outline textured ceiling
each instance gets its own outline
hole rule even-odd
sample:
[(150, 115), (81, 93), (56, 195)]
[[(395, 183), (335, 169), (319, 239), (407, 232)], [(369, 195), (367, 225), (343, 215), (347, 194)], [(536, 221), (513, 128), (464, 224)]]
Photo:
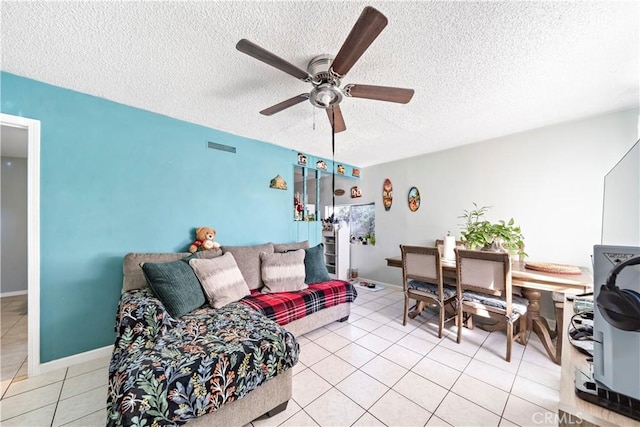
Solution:
[(602, 1), (400, 2), (320, 1), (254, 2), (30, 2), (1, 1), (2, 70), (162, 114), (327, 158), (331, 151), (330, 127), (325, 112), (305, 102), (266, 118), (258, 111), (311, 89), (310, 85), (235, 50), (235, 43), (244, 37), (305, 70), (309, 59), (321, 53), (337, 53), (363, 8), (371, 4), (388, 17), (389, 24), (341, 82), (415, 88), (415, 95), (408, 105), (352, 98), (347, 98), (340, 104), (348, 130), (336, 135), (336, 158), (351, 164), (366, 166), (523, 131), (555, 123), (637, 106), (639, 102), (639, 2)]

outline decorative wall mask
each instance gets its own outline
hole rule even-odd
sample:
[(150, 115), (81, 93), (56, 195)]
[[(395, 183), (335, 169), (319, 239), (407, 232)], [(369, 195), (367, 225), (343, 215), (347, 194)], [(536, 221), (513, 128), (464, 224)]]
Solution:
[(360, 177), (360, 170), (357, 168), (353, 168), (352, 171), (352, 176), (355, 177)]
[(270, 182), (270, 188), (285, 190), (287, 189), (287, 185), (283, 178), (279, 175), (275, 176)]
[(420, 194), (417, 188), (415, 187), (411, 187), (408, 194), (408, 202), (410, 210), (413, 212), (417, 211), (420, 205)]
[(355, 186), (351, 188), (351, 198), (358, 198), (362, 196), (360, 188), (357, 186)]
[(304, 154), (300, 153), (298, 153), (298, 164), (304, 166), (308, 165), (307, 164), (307, 158)]
[(383, 205), (385, 209), (385, 211), (389, 211), (392, 205), (393, 195), (393, 187), (391, 182), (388, 178), (384, 181), (382, 193)]
[(316, 168), (319, 170), (327, 170), (327, 164), (322, 160), (318, 160), (316, 163)]

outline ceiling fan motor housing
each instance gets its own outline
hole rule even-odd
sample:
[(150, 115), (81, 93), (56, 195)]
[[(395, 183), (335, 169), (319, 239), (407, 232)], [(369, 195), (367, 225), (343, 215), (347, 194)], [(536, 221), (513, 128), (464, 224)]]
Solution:
[(334, 58), (331, 55), (325, 54), (314, 57), (310, 60), (307, 69), (312, 78), (312, 83), (314, 86), (309, 95), (309, 99), (313, 106), (325, 109), (329, 108), (340, 103), (344, 96), (339, 87), (340, 81), (337, 75), (330, 70), (330, 68)]

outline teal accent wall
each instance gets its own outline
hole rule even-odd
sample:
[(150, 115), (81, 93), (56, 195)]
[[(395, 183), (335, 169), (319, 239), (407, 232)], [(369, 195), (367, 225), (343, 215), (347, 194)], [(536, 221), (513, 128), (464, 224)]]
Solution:
[[(225, 246), (271, 242), (288, 242), (308, 233), (292, 221), (293, 185), (293, 166), (297, 161), (297, 153), (277, 146), (212, 129), (3, 72), (0, 76), (2, 113), (37, 119), (41, 122), (41, 285), (41, 363), (109, 345), (114, 342), (113, 326), (122, 280), (122, 259), (127, 252), (160, 252), (185, 251), (193, 240), (195, 226), (211, 226), (217, 230), (216, 240)], [(269, 183), (279, 173), (290, 185), (287, 191), (269, 189)], [(236, 154), (206, 148), (209, 141), (237, 147)]]

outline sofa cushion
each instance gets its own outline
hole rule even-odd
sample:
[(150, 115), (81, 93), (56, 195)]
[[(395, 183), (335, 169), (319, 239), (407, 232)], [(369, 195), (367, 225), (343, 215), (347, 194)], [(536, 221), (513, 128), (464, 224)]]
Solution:
[(203, 288), (210, 305), (216, 308), (220, 308), (232, 302), (236, 302), (251, 293), (240, 271), (232, 254), (227, 253), (219, 257), (208, 259), (201, 259), (193, 258), (189, 260), (189, 264), (193, 269)]
[(233, 303), (217, 310), (206, 305), (178, 319), (170, 319), (161, 303), (148, 288), (126, 292), (121, 296), (116, 323), (117, 334), (109, 367), (108, 389), (106, 393), (106, 426), (181, 426), (191, 421), (202, 420), (204, 425), (241, 425), (214, 418), (212, 423), (199, 416), (226, 408), (226, 404), (249, 397), (252, 391), (293, 367), (299, 359), (299, 345), (293, 335), (258, 312), (239, 303)]
[(309, 248), (309, 242), (307, 239), (306, 241), (290, 243), (279, 244), (273, 243), (275, 253), (282, 253), (287, 252), (293, 250), (301, 249), (305, 249)]
[(205, 297), (197, 277), (187, 261), (183, 260), (178, 260), (172, 262), (160, 263), (146, 262), (141, 265), (144, 274), (150, 287), (154, 293), (163, 304), (170, 315), (176, 319), (202, 306), (205, 302)]
[(281, 253), (268, 254), (263, 252), (260, 255), (262, 279), (264, 283), (262, 290), (263, 293), (292, 292), (308, 288), (305, 282), (305, 249), (298, 249), (298, 250)]
[(305, 256), (304, 260), (305, 270), (305, 278), (304, 282), (307, 284), (319, 283), (331, 280), (324, 259), (324, 245), (321, 243), (311, 248), (305, 249)]
[[(140, 289), (148, 286), (148, 282), (140, 265), (145, 262), (160, 263), (176, 261), (194, 255), (190, 253), (187, 252), (183, 253), (129, 253), (124, 257), (123, 264), (123, 286), (122, 293), (134, 289)], [(222, 255), (220, 248), (215, 250), (197, 252), (196, 255), (199, 258), (210, 258)]]
[(294, 321), (327, 308), (355, 301), (358, 293), (352, 283), (340, 280), (331, 280), (326, 282), (309, 285), (307, 289), (296, 292), (286, 292), (265, 294), (256, 290), (252, 291), (251, 296), (242, 299), (239, 303), (247, 306), (263, 314), (272, 320), (283, 326)]
[(249, 246), (222, 246), (223, 255), (224, 254), (231, 252), (246, 282), (250, 289), (258, 289), (263, 286), (263, 282), (261, 278), (260, 259), (260, 252), (270, 253), (274, 253), (274, 247), (272, 243), (267, 243), (265, 244)]

